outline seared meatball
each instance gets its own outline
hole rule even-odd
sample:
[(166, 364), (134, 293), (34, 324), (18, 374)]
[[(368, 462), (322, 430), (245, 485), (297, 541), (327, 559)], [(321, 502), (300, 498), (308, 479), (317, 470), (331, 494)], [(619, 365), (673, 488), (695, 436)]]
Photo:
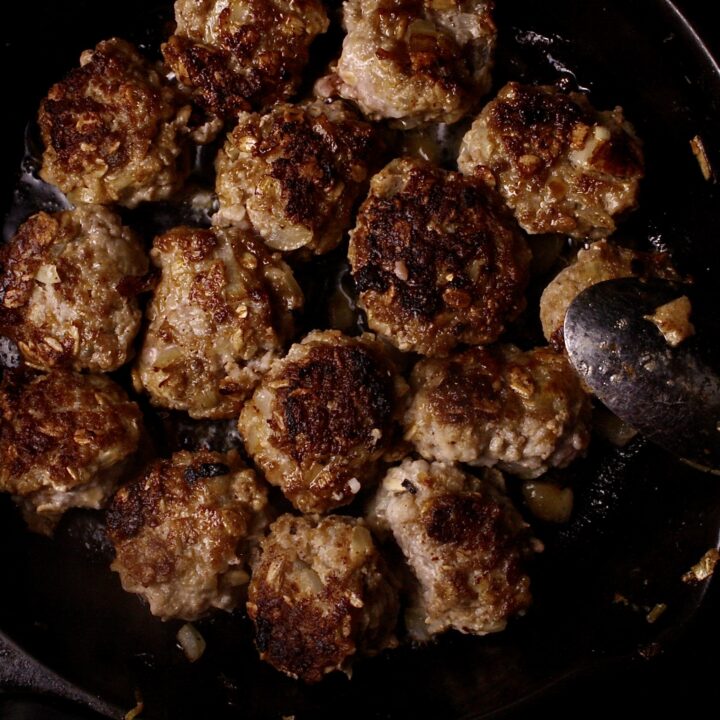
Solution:
[(603, 240), (592, 244), (586, 249), (580, 251), (575, 262), (561, 271), (545, 288), (540, 301), (540, 317), (545, 338), (558, 348), (564, 348), (563, 329), (566, 312), (573, 299), (587, 288), (603, 281), (633, 276), (646, 276), (665, 277), (669, 279), (678, 278), (667, 254), (658, 252), (644, 253), (614, 245)]
[(22, 507), (26, 520), (33, 530), (49, 534), (65, 511), (72, 507), (97, 508), (103, 507), (126, 472), (130, 470), (134, 455), (139, 447), (142, 429), (142, 417), (139, 409), (113, 381), (103, 375), (82, 375), (65, 371), (57, 371), (47, 374), (33, 374), (6, 370), (0, 388), (0, 491), (11, 493)]
[(262, 658), (284, 673), (307, 682), (318, 682), (326, 673), (336, 670), (348, 671), (353, 658), (359, 655), (372, 655), (397, 644), (394, 635), (399, 608), (398, 592), (386, 569), (369, 531), (361, 519), (341, 516), (283, 516), (272, 525), (270, 535), (262, 542), (262, 557), (254, 567), (249, 590), (248, 612), (256, 627), (256, 643)]
[(348, 0), (344, 6), (344, 21), (347, 33), (337, 68), (340, 95), (357, 102), (363, 112), (373, 119), (391, 118), (402, 127), (411, 127), (428, 122), (454, 123), (471, 111), (479, 98), (489, 90), (491, 79), (490, 74), (496, 31), (491, 15), (493, 2), (489, 0)]
[(232, 118), (240, 111), (263, 108), (293, 95), (299, 84), (302, 72), (308, 60), (308, 48), (315, 37), (327, 30), (329, 22), (322, 0), (175, 0), (176, 31), (162, 47), (163, 56), (181, 82), (194, 90), (195, 99), (210, 112), (216, 115)]
[(350, 503), (362, 488), (376, 479), (377, 463), (393, 439), (398, 398), (405, 390), (404, 384), (385, 357), (381, 344), (368, 334), (358, 339), (346, 337), (337, 331), (314, 331), (298, 344), (292, 346), (287, 356), (275, 362), (240, 415), (239, 428), (247, 450), (270, 483), (280, 487), (288, 499), (302, 512), (324, 512)]
[(40, 175), (46, 181), (56, 185), (74, 202), (109, 204), (114, 202), (131, 208), (143, 201), (167, 199), (180, 187), (189, 171), (188, 125), (191, 109), (157, 69), (146, 61), (131, 44), (119, 39), (110, 39), (81, 54), (80, 67), (71, 71), (65, 80), (53, 86), (41, 106), (38, 120), (45, 148)]
[[(466, 633), (481, 635), (502, 630), (511, 616), (523, 614), (531, 602), (528, 577), (523, 570), (523, 560), (529, 554), (531, 546), (526, 534), (526, 525), (510, 502), (495, 486), (491, 478), (482, 479), (465, 473), (452, 465), (408, 460), (389, 471), (370, 509), (369, 523), (380, 532), (391, 531), (412, 572), (411, 603), (406, 612), (406, 626), (412, 638), (420, 642), (451, 627)], [(496, 471), (488, 471), (489, 475), (502, 479)]]
[(368, 166), (375, 150), (375, 133), (371, 125), (360, 120), (356, 113), (342, 101), (327, 103), (316, 101), (298, 105), (278, 104), (266, 115), (240, 113), (237, 126), (229, 136), (217, 159), (217, 192), (221, 209), (213, 218), (214, 224), (225, 225), (248, 219), (270, 247), (284, 251), (306, 248), (320, 254), (336, 248), (349, 224), (354, 203), (369, 175)]
[(151, 253), (152, 262), (161, 270), (160, 280), (147, 310), (149, 325), (133, 376), (136, 390), (146, 389), (154, 404), (164, 407), (185, 410), (194, 418), (231, 418), (239, 413), (243, 402), (274, 357), (279, 354), (293, 327), (292, 310), (302, 305), (302, 295), (288, 266), (276, 255), (272, 255), (257, 238), (242, 228), (208, 229), (182, 227), (171, 230), (156, 238)]
[(31, 366), (45, 369), (62, 366), (101, 372), (115, 370), (127, 362), (132, 352), (131, 344), (140, 327), (141, 315), (137, 295), (148, 269), (148, 260), (138, 239), (130, 229), (123, 226), (116, 215), (103, 207), (91, 205), (53, 214), (40, 212), (21, 225), (15, 237), (0, 249), (0, 334), (8, 336), (16, 342), (26, 362)]
[(525, 353), (511, 345), (486, 348), (473, 348), (447, 359), (427, 359), (418, 363), (412, 371), (411, 384), (414, 395), (404, 419), (405, 438), (413, 442), (423, 458), (449, 462), (462, 462), (480, 466), (494, 466), (524, 478), (537, 477), (552, 467), (564, 467), (585, 451), (590, 439), (590, 403), (577, 376), (565, 357), (548, 348), (539, 348)]
[(167, 459), (155, 461), (142, 476), (118, 490), (107, 513), (108, 534), (116, 549), (116, 557), (110, 568), (119, 573), (124, 590), (144, 596), (153, 614), (164, 619), (179, 618), (193, 621), (213, 607), (231, 611), (243, 600), (249, 578), (249, 564), (253, 553), (269, 521), (266, 489), (243, 463), (236, 452), (226, 454), (204, 451), (194, 453), (182, 451)]
[(484, 109), (464, 138), (457, 166), (464, 173), (491, 172), (500, 191), (523, 228), (529, 233), (562, 233), (577, 238), (602, 238), (615, 231), (615, 218), (636, 207), (640, 179), (643, 175), (643, 158), (640, 143), (619, 106), (611, 111), (597, 112), (582, 93), (566, 93), (555, 87), (522, 85), (514, 82), (506, 85)]
[(370, 194), (361, 207), (350, 241), (349, 258), (361, 306), (367, 313), (370, 328), (386, 336), (402, 350), (411, 350), (429, 355), (445, 355), (458, 343), (485, 344), (493, 342), (503, 332), (506, 322), (515, 318), (525, 306), (524, 291), (527, 283), (530, 252), (514, 221), (506, 212), (493, 192), (481, 180), (442, 170), (422, 160), (404, 158), (393, 161), (372, 179)]

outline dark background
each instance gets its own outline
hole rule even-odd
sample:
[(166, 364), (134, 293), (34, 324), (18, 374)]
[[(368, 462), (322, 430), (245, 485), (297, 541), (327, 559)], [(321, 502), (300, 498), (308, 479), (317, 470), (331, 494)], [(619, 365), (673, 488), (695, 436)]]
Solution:
[[(534, 717), (541, 713), (553, 714), (554, 718), (618, 716), (622, 718), (640, 716), (671, 717), (676, 714), (682, 717), (706, 711), (708, 702), (713, 707), (720, 666), (717, 644), (720, 639), (720, 582), (716, 580), (711, 586), (706, 602), (678, 641), (650, 661), (639, 657), (605, 668), (593, 667), (592, 674), (576, 676), (544, 692), (541, 696), (503, 714), (504, 718), (516, 720)], [(62, 705), (48, 706), (30, 698), (0, 693), (0, 720), (58, 720), (70, 718), (91, 718), (96, 716)], [(711, 20), (713, 4), (695, 0), (686, 0), (674, 3), (684, 12), (716, 57), (720, 57), (720, 33), (716, 22)], [(4, 158), (5, 162), (17, 163), (16, 158)]]

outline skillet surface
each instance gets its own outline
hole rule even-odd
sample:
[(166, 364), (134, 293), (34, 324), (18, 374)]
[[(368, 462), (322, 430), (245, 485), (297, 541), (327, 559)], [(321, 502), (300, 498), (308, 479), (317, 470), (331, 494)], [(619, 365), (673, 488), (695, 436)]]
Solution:
[[(574, 521), (561, 531), (537, 527), (548, 548), (533, 569), (535, 604), (530, 614), (501, 635), (481, 639), (450, 635), (422, 650), (403, 649), (357, 665), (352, 682), (338, 676), (309, 688), (281, 676), (257, 661), (243, 617), (217, 616), (198, 625), (209, 644), (205, 657), (191, 667), (174, 644), (178, 624), (155, 622), (136, 598), (123, 593), (107, 566), (108, 552), (94, 518), (79, 516), (64, 524), (54, 542), (28, 534), (7, 498), (0, 498), (0, 560), (4, 578), (0, 602), (0, 629), (30, 654), (78, 686), (122, 709), (133, 707), (136, 688), (143, 694), (148, 718), (179, 720), (192, 717), (331, 718), (339, 713), (348, 718), (480, 717), (511, 705), (572, 674), (607, 661), (651, 653), (674, 642), (702, 602), (706, 587), (684, 585), (679, 578), (708, 548), (716, 546), (720, 523), (720, 485), (714, 477), (702, 475), (638, 441), (621, 451), (598, 444), (577, 471), (578, 504)], [(720, 268), (717, 239), (707, 231), (720, 221), (718, 186), (704, 181), (689, 147), (690, 137), (702, 135), (714, 166), (720, 169), (720, 76), (669, 4), (654, 0), (624, 2), (504, 0), (498, 12), (501, 50), (495, 75), (497, 87), (508, 79), (551, 81), (564, 77), (588, 89), (597, 108), (621, 104), (646, 144), (647, 174), (639, 211), (620, 230), (622, 238), (673, 250), (677, 263), (709, 290), (709, 302), (718, 302), (711, 280)], [(80, 51), (113, 34), (155, 47), (171, 3), (131, 0), (115, 5), (77, 0), (27, 3), (0, 29), (7, 90), (5, 161), (0, 178), (0, 208), (8, 210), (23, 149), (23, 129), (49, 86), (77, 63)], [(648, 624), (645, 612), (612, 601), (618, 593), (640, 609), (665, 602), (667, 610), (655, 624)]]

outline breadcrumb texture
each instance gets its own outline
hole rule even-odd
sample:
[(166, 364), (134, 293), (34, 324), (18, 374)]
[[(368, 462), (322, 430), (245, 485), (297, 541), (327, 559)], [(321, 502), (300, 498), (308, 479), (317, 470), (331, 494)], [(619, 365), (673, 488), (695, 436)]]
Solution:
[(270, 535), (262, 542), (262, 556), (254, 569), (249, 591), (248, 612), (256, 627), (256, 643), (262, 659), (288, 675), (309, 682), (319, 682), (326, 673), (336, 670), (348, 671), (352, 661), (356, 656), (377, 654), (383, 649), (396, 646), (394, 632), (399, 610), (397, 587), (387, 574), (387, 570), (368, 529), (360, 519), (341, 516), (283, 516), (272, 525)]
[(12, 494), (20, 504), (30, 528), (49, 535), (64, 512), (72, 507), (103, 508), (130, 467), (139, 445), (142, 431), (142, 415), (137, 405), (129, 399), (122, 388), (105, 376), (56, 371), (46, 374), (5, 370), (0, 389), (0, 490)]
[(248, 582), (251, 557), (270, 520), (266, 488), (244, 464), (236, 452), (223, 454), (207, 451), (194, 452), (180, 451), (168, 459), (156, 460), (143, 475), (118, 490), (107, 513), (108, 534), (116, 549), (116, 557), (111, 567), (119, 574), (124, 590), (142, 595), (149, 604), (152, 614), (164, 619), (196, 620), (212, 608), (231, 610), (244, 600)]
[(293, 345), (285, 358), (276, 361), (240, 414), (239, 428), (247, 450), (270, 483), (280, 487), (287, 498), (302, 512), (325, 512), (352, 502), (360, 490), (376, 480), (379, 460), (389, 448), (394, 438), (400, 398), (406, 390), (405, 384), (389, 361), (381, 344), (370, 335), (354, 338), (345, 337), (338, 331), (313, 331), (301, 343)]
[(71, 71), (63, 81), (53, 86), (41, 104), (38, 121), (45, 148), (40, 175), (44, 180), (59, 187), (72, 202), (107, 204), (116, 203), (133, 208), (141, 202), (167, 199), (177, 191), (189, 173), (188, 125), (192, 109), (158, 69), (145, 60), (132, 44), (117, 38), (99, 42), (94, 50), (85, 51), (80, 57), (80, 67)]
[(481, 180), (442, 170), (425, 161), (406, 157), (393, 161), (372, 178), (370, 193), (360, 209), (350, 242), (349, 258), (362, 309), (366, 311), (370, 328), (385, 336), (402, 350), (431, 355), (445, 355), (458, 344), (490, 344), (499, 337), (506, 325), (524, 309), (530, 254), (526, 241), (494, 192)]
[(40, 212), (23, 223), (12, 240), (0, 248), (0, 335), (7, 335), (17, 344), (27, 364), (40, 369), (59, 367), (105, 372), (116, 370), (131, 358), (132, 343), (139, 329), (142, 314), (137, 299), (148, 270), (148, 259), (137, 237), (115, 214), (101, 206), (88, 205), (73, 210), (51, 214)]
[(329, 21), (323, 3), (319, 0), (175, 0), (176, 31), (162, 47), (164, 58), (184, 85), (192, 88), (195, 100), (212, 114), (232, 119), (241, 111), (258, 110), (293, 96), (301, 80), (301, 74), (308, 60), (308, 49), (315, 37), (328, 29)]
[(216, 187), (220, 207), (213, 219), (214, 224), (226, 225), (249, 220), (270, 247), (278, 250), (289, 251), (305, 248), (321, 255), (337, 246), (351, 223), (351, 214), (356, 200), (369, 180), (370, 164), (378, 150), (377, 132), (346, 103), (313, 101), (296, 105), (278, 104), (266, 115), (240, 113), (236, 127), (229, 135), (216, 161), (217, 176)]
[(530, 581), (523, 568), (524, 560), (532, 553), (527, 527), (516, 510), (494, 483), (502, 481), (499, 473), (491, 470), (485, 480), (469, 474), (449, 464), (408, 459), (388, 472), (370, 508), (368, 523), (381, 533), (391, 531), (411, 570), (410, 604), (406, 612), (406, 626), (412, 638), (420, 642), (451, 628), (467, 633), (482, 635), (503, 630), (511, 617), (523, 614), (531, 604)]
[(526, 479), (538, 477), (552, 467), (564, 467), (584, 453), (590, 441), (591, 405), (578, 377), (564, 356), (546, 347), (524, 352), (511, 345), (497, 346), (489, 348), (473, 348), (447, 359), (425, 359), (414, 367), (411, 379), (413, 398), (404, 419), (405, 435), (424, 458), (449, 462), (461, 462), (479, 466), (494, 466)]
[(303, 297), (290, 269), (276, 254), (272, 254), (255, 235), (241, 228), (211, 229), (179, 227), (160, 235), (154, 242), (150, 257), (162, 275), (147, 310), (149, 325), (133, 374), (136, 389), (148, 391), (153, 403), (159, 406), (187, 411), (194, 418), (230, 418), (238, 415), (244, 401), (274, 358), (280, 354), (294, 327), (292, 311), (302, 305)]
[(489, 90), (496, 31), (492, 18), (493, 2), (485, 0), (348, 0), (344, 5), (344, 21), (347, 31), (337, 69), (340, 95), (356, 102), (365, 114), (373, 120), (388, 118), (405, 128), (431, 122), (453, 123), (472, 111), (480, 97)]
[(554, 86), (534, 86), (511, 82), (501, 89), (497, 97), (487, 104), (464, 138), (458, 160), (458, 168), (465, 173), (490, 173), (521, 226), (530, 234), (559, 233), (582, 239), (600, 239), (614, 232), (617, 218), (636, 207), (640, 180), (644, 174), (641, 144), (619, 106), (611, 111), (596, 111), (583, 93), (566, 93)]

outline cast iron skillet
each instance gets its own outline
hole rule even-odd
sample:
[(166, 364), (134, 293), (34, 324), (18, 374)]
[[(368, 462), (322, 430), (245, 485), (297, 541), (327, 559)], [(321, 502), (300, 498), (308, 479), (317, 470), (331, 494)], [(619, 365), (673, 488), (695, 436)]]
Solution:
[[(78, 513), (63, 524), (53, 542), (28, 533), (8, 499), (0, 497), (0, 563), (4, 580), (0, 600), (0, 686), (65, 697), (115, 718), (134, 705), (137, 690), (145, 698), (145, 718), (301, 718), (403, 718), (408, 717), (477, 718), (512, 708), (572, 675), (672, 647), (703, 602), (708, 584), (688, 586), (679, 577), (716, 543), (720, 524), (720, 483), (635, 440), (622, 451), (596, 441), (589, 458), (574, 469), (577, 503), (573, 522), (562, 530), (536, 526), (547, 548), (533, 569), (535, 603), (530, 613), (499, 635), (479, 639), (450, 634), (424, 649), (403, 649), (357, 665), (351, 682), (337, 675), (312, 688), (290, 680), (257, 661), (243, 617), (219, 615), (198, 624), (209, 646), (199, 663), (190, 666), (174, 643), (178, 624), (156, 622), (136, 598), (123, 593), (107, 566), (109, 553), (96, 518)], [(647, 173), (639, 210), (618, 233), (633, 242), (672, 250), (677, 264), (708, 291), (708, 302), (718, 302), (713, 282), (720, 270), (720, 255), (714, 230), (720, 221), (718, 185), (703, 179), (688, 142), (696, 134), (703, 138), (713, 165), (720, 169), (720, 72), (672, 3), (659, 0), (614, 1), (502, 0), (497, 15), (501, 38), (496, 84), (512, 79), (566, 82), (590, 89), (596, 107), (621, 104), (646, 143)], [(155, 48), (171, 4), (136, 0), (108, 4), (82, 0), (22, 3), (1, 28), (5, 88), (5, 160), (0, 177), (0, 208), (8, 211), (23, 153), (24, 129), (48, 87), (76, 64), (80, 51), (115, 34)], [(647, 610), (662, 602), (668, 608), (653, 625), (646, 621)]]

